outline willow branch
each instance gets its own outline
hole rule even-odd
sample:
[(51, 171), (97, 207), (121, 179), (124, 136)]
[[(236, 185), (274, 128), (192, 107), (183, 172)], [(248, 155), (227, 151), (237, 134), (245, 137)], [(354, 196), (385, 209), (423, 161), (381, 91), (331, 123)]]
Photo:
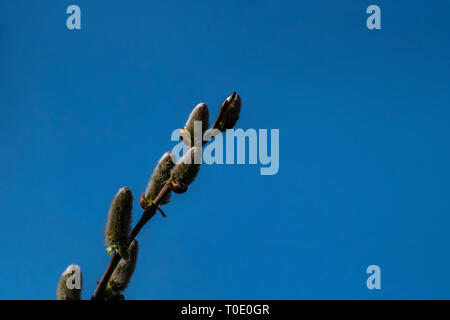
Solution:
[[(234, 91), (223, 103), (219, 111), (218, 116), (211, 129), (214, 129), (206, 140), (203, 141), (202, 146), (211, 140), (217, 134), (233, 127), (239, 117), (240, 105), (241, 104), (239, 95)], [(165, 215), (158, 207), (163, 198), (171, 191), (171, 182), (167, 182), (149, 207), (145, 209), (140, 219), (130, 234), (130, 243), (133, 241), (143, 227), (155, 214), (158, 208), (165, 217)], [(105, 300), (105, 289), (110, 278), (121, 259), (120, 253), (114, 252), (110, 262), (97, 287), (92, 297), (92, 300)], [(236, 109), (236, 103), (238, 107)]]

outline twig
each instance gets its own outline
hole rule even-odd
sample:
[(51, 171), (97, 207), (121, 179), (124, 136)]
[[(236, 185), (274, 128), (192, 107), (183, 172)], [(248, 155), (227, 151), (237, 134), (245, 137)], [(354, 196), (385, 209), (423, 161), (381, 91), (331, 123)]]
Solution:
[[(140, 219), (130, 234), (130, 243), (131, 243), (143, 227), (155, 214), (157, 209), (161, 212), (164, 218), (166, 216), (158, 206), (161, 201), (171, 190), (171, 183), (166, 183), (158, 195), (149, 207), (145, 209)], [(120, 261), (121, 260), (120, 253), (114, 252), (110, 262), (97, 287), (92, 297), (92, 300), (105, 300), (105, 288), (114, 270)], [(213, 138), (217, 134), (221, 131), (225, 131), (227, 127), (219, 129), (221, 121), (225, 121), (229, 112), (228, 108), (230, 104), (236, 97), (240, 99), (236, 92), (233, 92), (223, 103), (219, 111), (218, 116), (211, 129), (216, 129), (217, 131), (212, 133), (210, 137), (202, 143), (202, 147)], [(228, 128), (233, 127), (238, 118), (238, 113), (231, 123), (228, 123)], [(238, 112), (239, 114), (240, 107)]]
[(162, 209), (158, 206), (156, 209), (159, 211), (164, 218), (167, 218), (167, 216)]

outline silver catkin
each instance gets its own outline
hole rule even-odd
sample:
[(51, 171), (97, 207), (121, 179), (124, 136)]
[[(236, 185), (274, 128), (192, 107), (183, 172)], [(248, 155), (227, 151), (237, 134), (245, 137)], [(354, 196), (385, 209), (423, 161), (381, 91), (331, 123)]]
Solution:
[(191, 140), (191, 146), (195, 145), (197, 143), (201, 143), (201, 141), (195, 141), (195, 132), (194, 134), (195, 121), (201, 121), (201, 126), (202, 130), (201, 134), (200, 139), (202, 139), (204, 133), (208, 130), (209, 126), (209, 110), (206, 104), (202, 102), (197, 105), (191, 112), (187, 121), (184, 128), (190, 134)]
[[(57, 289), (57, 300), (81, 300), (82, 273), (80, 267), (77, 265), (73, 264), (68, 266), (61, 276), (58, 282)], [(80, 276), (79, 282), (80, 286), (78, 290), (76, 287), (71, 289), (67, 287), (67, 280), (75, 275), (76, 273)]]
[[(166, 152), (161, 158), (158, 162), (150, 178), (145, 192), (145, 196), (148, 202), (152, 202), (158, 195), (168, 179), (170, 178), (170, 171), (175, 165), (172, 159), (173, 156), (172, 152)], [(160, 205), (167, 204), (170, 200), (171, 193), (170, 192), (161, 200)]]
[(113, 293), (117, 293), (125, 290), (129, 283), (134, 272), (137, 261), (138, 253), (138, 242), (135, 238), (129, 246), (128, 251), (129, 259), (127, 260), (121, 259), (117, 266), (112, 274), (108, 283), (109, 290)]
[(198, 161), (193, 161), (196, 159), (201, 161), (201, 147), (193, 147), (186, 151), (184, 155), (177, 163), (171, 172), (171, 180), (175, 183), (182, 186), (189, 186), (195, 179), (199, 171), (200, 167), (200, 163), (194, 163)]
[(109, 210), (105, 230), (105, 244), (110, 245), (114, 245), (118, 247), (128, 247), (129, 241), (129, 235), (131, 227), (132, 209), (132, 194), (130, 189), (126, 187), (122, 187), (114, 197)]

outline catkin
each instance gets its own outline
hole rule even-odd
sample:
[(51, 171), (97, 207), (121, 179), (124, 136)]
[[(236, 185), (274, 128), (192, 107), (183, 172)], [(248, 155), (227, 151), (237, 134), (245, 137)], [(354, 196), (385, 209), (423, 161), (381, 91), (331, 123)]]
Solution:
[(115, 246), (119, 250), (123, 248), (127, 248), (129, 243), (129, 235), (131, 227), (132, 209), (132, 194), (130, 189), (126, 187), (122, 187), (113, 198), (108, 214), (105, 230), (105, 243), (108, 245)]
[[(146, 189), (145, 194), (146, 201), (150, 204), (158, 195), (168, 179), (170, 178), (170, 171), (175, 165), (172, 159), (172, 152), (166, 152), (161, 158), (158, 162), (150, 178)], [(163, 205), (168, 203), (170, 201), (171, 193), (169, 192), (161, 201), (158, 205)]]
[[(209, 111), (208, 106), (204, 103), (199, 103), (191, 112), (187, 121), (183, 129), (188, 132), (191, 140), (189, 141), (183, 140), (190, 146), (198, 145), (202, 143), (203, 135), (209, 128)], [(201, 132), (198, 138), (195, 135), (195, 122), (201, 122)]]
[(215, 128), (223, 132), (228, 129), (232, 129), (236, 123), (239, 118), (239, 116), (241, 109), (241, 100), (239, 95), (235, 91), (223, 102), (222, 109), (219, 114), (219, 121), (215, 124)]
[(107, 286), (107, 291), (109, 291), (113, 294), (116, 294), (126, 289), (129, 283), (134, 272), (137, 260), (138, 252), (138, 242), (135, 238), (129, 246), (128, 250), (129, 260), (121, 259), (111, 276)]
[[(68, 266), (61, 276), (58, 282), (57, 289), (57, 300), (81, 300), (82, 273), (80, 267), (77, 265), (73, 264)], [(70, 289), (67, 285), (67, 281), (70, 279), (71, 284), (69, 285), (74, 287)], [(76, 279), (77, 275), (81, 278)], [(77, 289), (77, 283), (80, 286)]]
[(171, 180), (178, 185), (186, 187), (190, 185), (195, 179), (199, 171), (200, 167), (200, 163), (196, 163), (196, 159), (201, 162), (201, 147), (193, 147), (186, 151), (186, 152), (182, 158), (178, 162), (174, 167), (171, 172)]

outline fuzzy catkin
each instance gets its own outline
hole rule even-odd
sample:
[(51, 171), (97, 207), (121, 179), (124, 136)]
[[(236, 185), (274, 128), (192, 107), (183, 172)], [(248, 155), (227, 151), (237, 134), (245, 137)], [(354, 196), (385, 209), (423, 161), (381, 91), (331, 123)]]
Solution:
[[(209, 111), (208, 106), (204, 103), (199, 103), (191, 112), (187, 121), (184, 128), (189, 134), (191, 138), (190, 145), (192, 146), (196, 144), (202, 142), (203, 134), (208, 130), (209, 126)], [(201, 141), (195, 141), (196, 138), (194, 130), (196, 121), (201, 121), (201, 127), (202, 131), (199, 137)]]
[(113, 293), (117, 293), (125, 290), (129, 283), (134, 272), (137, 260), (138, 252), (138, 242), (135, 238), (129, 246), (128, 250), (129, 260), (121, 259), (120, 261), (112, 274), (108, 283), (109, 288)]
[(132, 194), (130, 189), (126, 187), (122, 187), (113, 198), (108, 214), (105, 230), (105, 243), (108, 245), (113, 245), (119, 248), (128, 247), (129, 241), (129, 235), (131, 227), (132, 209)]
[(200, 163), (196, 163), (195, 159), (201, 160), (201, 147), (193, 147), (186, 151), (186, 152), (182, 158), (178, 162), (172, 170), (171, 173), (171, 178), (172, 182), (185, 187), (189, 186), (195, 179), (199, 171), (200, 167)]
[[(158, 195), (168, 179), (170, 178), (170, 171), (175, 165), (172, 159), (173, 155), (172, 152), (166, 152), (161, 158), (158, 162), (150, 178), (145, 192), (145, 196), (148, 202), (152, 202)], [(162, 205), (166, 204), (170, 201), (171, 193), (169, 192), (161, 201), (158, 205)]]
[[(80, 267), (77, 265), (73, 264), (68, 266), (61, 276), (58, 282), (57, 289), (57, 300), (81, 300), (81, 295), (82, 275)], [(67, 280), (77, 273), (80, 277), (79, 281), (80, 287), (79, 289), (75, 288), (75, 287), (71, 289), (67, 287)]]

